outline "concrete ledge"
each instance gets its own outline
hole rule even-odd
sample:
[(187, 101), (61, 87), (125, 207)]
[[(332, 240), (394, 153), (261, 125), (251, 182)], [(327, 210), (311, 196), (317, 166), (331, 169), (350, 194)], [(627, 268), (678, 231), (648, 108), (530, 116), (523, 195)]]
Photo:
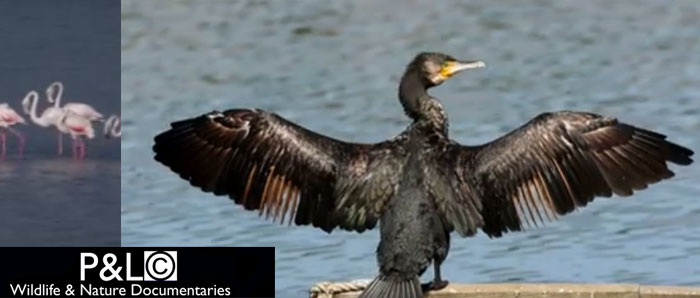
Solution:
[[(594, 297), (605, 298), (700, 298), (700, 287), (657, 286), (633, 284), (576, 284), (562, 283), (540, 284), (449, 284), (446, 288), (436, 292), (428, 292), (425, 297), (446, 298), (529, 298), (541, 297), (556, 298)], [(358, 296), (360, 291), (332, 294), (322, 294), (315, 297), (334, 298), (353, 298)]]

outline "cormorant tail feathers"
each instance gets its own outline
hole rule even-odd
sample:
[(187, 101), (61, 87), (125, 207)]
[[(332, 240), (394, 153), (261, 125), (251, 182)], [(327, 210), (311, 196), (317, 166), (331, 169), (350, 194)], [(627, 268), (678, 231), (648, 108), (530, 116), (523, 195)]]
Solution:
[(414, 275), (412, 278), (406, 279), (402, 279), (395, 277), (388, 276), (381, 274), (372, 281), (358, 298), (423, 298), (423, 293), (418, 275)]

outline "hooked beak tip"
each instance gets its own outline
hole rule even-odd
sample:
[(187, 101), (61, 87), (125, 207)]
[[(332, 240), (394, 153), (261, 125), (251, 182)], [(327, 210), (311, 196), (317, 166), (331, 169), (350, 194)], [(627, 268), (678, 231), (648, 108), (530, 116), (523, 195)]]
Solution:
[(459, 66), (460, 70), (471, 69), (482, 68), (486, 67), (486, 65), (483, 61), (477, 60), (475, 61), (464, 61), (459, 63)]

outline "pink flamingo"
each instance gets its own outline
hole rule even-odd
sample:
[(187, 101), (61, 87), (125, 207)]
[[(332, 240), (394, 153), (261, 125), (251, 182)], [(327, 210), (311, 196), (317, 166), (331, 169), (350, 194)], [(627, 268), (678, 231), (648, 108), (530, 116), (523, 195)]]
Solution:
[(84, 103), (75, 102), (71, 102), (67, 103), (62, 106), (60, 105), (62, 97), (63, 91), (63, 85), (61, 81), (56, 81), (49, 85), (49, 86), (46, 90), (47, 99), (49, 103), (53, 103), (55, 108), (61, 108), (69, 110), (75, 113), (80, 116), (84, 117), (91, 121), (103, 121), (103, 115), (95, 110), (92, 106)]
[(23, 154), (25, 143), (25, 137), (19, 132), (10, 127), (10, 126), (18, 124), (26, 124), (25, 120), (18, 114), (6, 103), (2, 103), (0, 106), (0, 128), (3, 130), (0, 130), (0, 140), (1, 146), (0, 159), (4, 160), (6, 156), (6, 137), (5, 130), (8, 131), (17, 137), (19, 141), (18, 154), (19, 158), (21, 158)]
[(121, 136), (121, 131), (120, 120), (119, 116), (115, 115), (111, 115), (105, 122), (104, 127), (104, 134), (106, 138), (120, 138)]
[[(64, 87), (61, 81), (55, 81), (48, 86), (46, 90), (47, 101), (55, 105), (51, 108), (69, 110), (80, 116), (86, 118), (91, 121), (104, 121), (102, 114), (97, 111), (91, 106), (87, 104), (78, 102), (70, 102), (61, 106), (61, 101)], [(63, 150), (63, 137), (61, 133), (58, 134), (58, 147), (59, 145), (58, 155), (61, 155)]]
[[(25, 114), (29, 115), (32, 122), (42, 127), (56, 126), (58, 130), (58, 123), (61, 117), (64, 113), (63, 109), (51, 106), (46, 109), (38, 117), (37, 106), (39, 97), (38, 92), (33, 90), (28, 93), (22, 101), (23, 109)], [(59, 128), (58, 133), (58, 155), (62, 155), (63, 149), (62, 134), (68, 132), (62, 132)]]
[(64, 109), (64, 113), (59, 120), (57, 127), (62, 132), (70, 134), (73, 140), (73, 154), (74, 158), (82, 160), (86, 155), (86, 146), (84, 138), (90, 139), (94, 138), (94, 131), (92, 125), (92, 121), (87, 118), (76, 113), (70, 110)]

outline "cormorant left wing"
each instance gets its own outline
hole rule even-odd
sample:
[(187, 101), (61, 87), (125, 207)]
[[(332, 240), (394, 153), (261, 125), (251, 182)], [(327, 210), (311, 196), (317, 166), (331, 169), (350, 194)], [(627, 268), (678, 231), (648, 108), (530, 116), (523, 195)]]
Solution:
[(283, 222), (287, 216), (298, 225), (311, 224), (328, 232), (339, 226), (344, 229), (360, 231), (373, 228), (378, 220), (382, 206), (393, 194), (398, 182), (398, 175), (393, 175), (392, 170), (397, 168), (396, 159), (392, 158), (392, 141), (375, 144), (357, 144), (340, 141), (318, 134), (297, 125), (275, 114), (256, 109), (233, 109), (223, 112), (213, 112), (189, 119), (172, 123), (171, 129), (155, 137), (155, 159), (167, 166), (192, 185), (217, 195), (227, 195), (237, 203)]
[(585, 205), (597, 196), (609, 197), (613, 194), (627, 196), (656, 182), (674, 176), (667, 166), (667, 162), (683, 165), (691, 164), (693, 151), (665, 140), (666, 136), (595, 114), (565, 111), (541, 114), (523, 126), (492, 142), (478, 147), (459, 146), (456, 158), (457, 170), (473, 192), (481, 198), (482, 206), (481, 213), (484, 223), (482, 230), (490, 236), (500, 237), (504, 232), (521, 230), (524, 225), (536, 225), (547, 219), (553, 219)]

